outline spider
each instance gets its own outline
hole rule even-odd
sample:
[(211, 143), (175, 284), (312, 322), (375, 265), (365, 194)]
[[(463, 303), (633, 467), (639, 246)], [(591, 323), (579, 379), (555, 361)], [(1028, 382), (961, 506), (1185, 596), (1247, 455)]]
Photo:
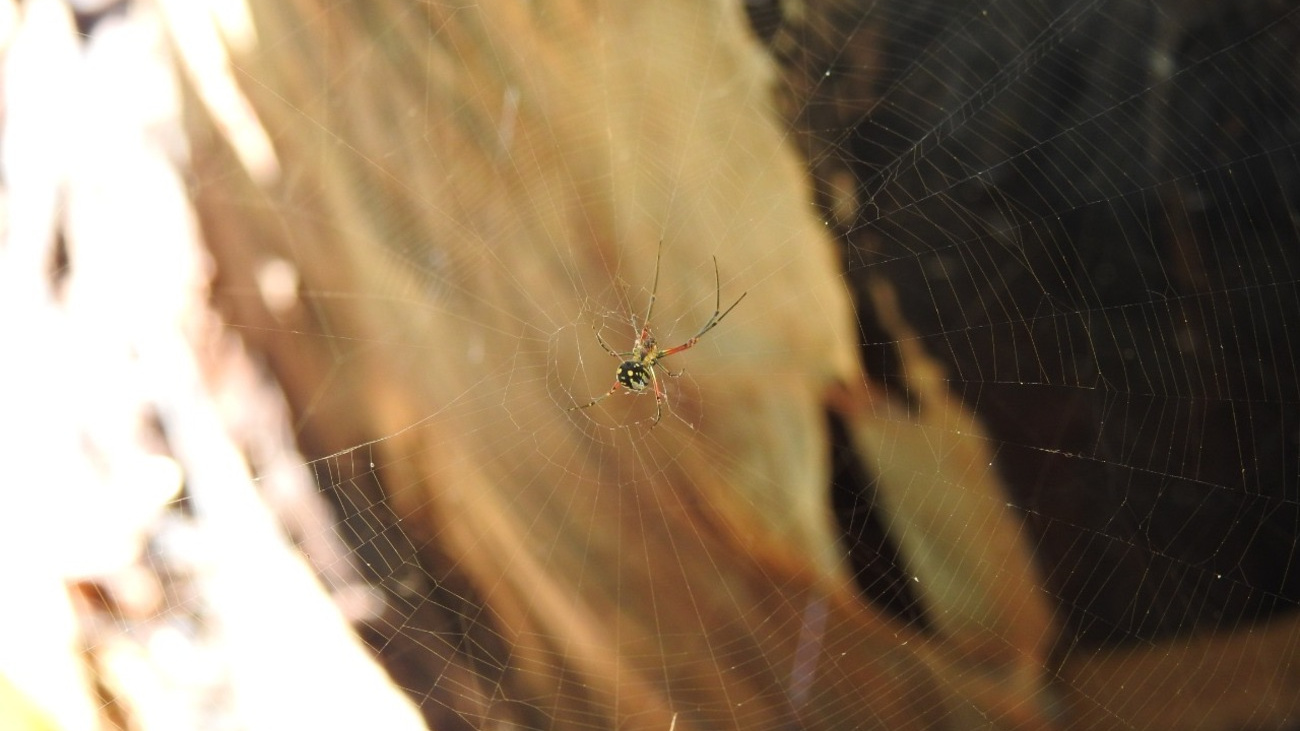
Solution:
[[(640, 394), (651, 388), (655, 396), (656, 410), (651, 427), (657, 425), (661, 418), (665, 394), (659, 384), (655, 369), (664, 367), (659, 362), (664, 358), (689, 349), (698, 343), (701, 338), (719, 324), (746, 296), (746, 291), (724, 311), (720, 306), (721, 298), (720, 279), (716, 257), (712, 257), (715, 270), (715, 309), (712, 316), (696, 334), (680, 345), (664, 349), (660, 348), (651, 332), (650, 320), (657, 295), (662, 249), (662, 241), (656, 259), (655, 273), (646, 316), (630, 351), (620, 352), (614, 350), (603, 340), (598, 329), (595, 336), (603, 349), (612, 356), (621, 360), (616, 372), (616, 381), (608, 391), (586, 403), (569, 407), (569, 411), (584, 409), (593, 406), (623, 388), (631, 394)], [(632, 326), (636, 330), (636, 317), (632, 315)], [(665, 372), (673, 376), (681, 374), (668, 371), (665, 367)]]

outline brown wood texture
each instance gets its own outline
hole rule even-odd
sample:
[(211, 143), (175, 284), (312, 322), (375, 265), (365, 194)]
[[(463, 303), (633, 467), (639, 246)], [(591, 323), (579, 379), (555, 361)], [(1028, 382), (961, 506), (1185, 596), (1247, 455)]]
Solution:
[[(1050, 728), (1104, 716), (1118, 727), (1156, 727), (1159, 718), (1106, 682), (1121, 655), (1074, 653), (1056, 677), (1057, 611), (1031, 554), (1031, 537), (1008, 501), (985, 426), (945, 384), (945, 367), (922, 347), (888, 283), (867, 287), (879, 325), (898, 342), (911, 405), (884, 391), (863, 373), (854, 308), (839, 256), (813, 206), (809, 176), (781, 112), (805, 110), (798, 91), (782, 97), (778, 67), (747, 26), (740, 7), (687, 2), (448, 5), (303, 1), (253, 4), (260, 44), (237, 58), (242, 83), (274, 141), (284, 171), (276, 184), (253, 186), (202, 117), (196, 119), (195, 196), (219, 271), (218, 294), (228, 316), (277, 373), (296, 412), (304, 448), (324, 466), (343, 501), (374, 506), (412, 546), (408, 595), (372, 628), (400, 685), (418, 694), (433, 727), (487, 726), (490, 720), (557, 728)], [(829, 504), (828, 413), (846, 424), (853, 448), (878, 479), (877, 493), (930, 626), (922, 633), (867, 603), (854, 586)], [(615, 364), (595, 341), (594, 324), (616, 350), (628, 346), (632, 328), (604, 322), (603, 313), (642, 313), (662, 240), (662, 277), (652, 324), (688, 336), (712, 312), (716, 255), (724, 305), (746, 292), (747, 299), (688, 356), (662, 425), (645, 428), (653, 400), (619, 398), (586, 413), (567, 409), (610, 387)], [(301, 299), (287, 311), (272, 312), (259, 294), (256, 271), (272, 258), (290, 261), (301, 277)], [(825, 168), (816, 180), (843, 183), (838, 216), (852, 218), (852, 182)], [(874, 28), (866, 23), (846, 53), (868, 65)], [(790, 670), (812, 642), (811, 678)]]

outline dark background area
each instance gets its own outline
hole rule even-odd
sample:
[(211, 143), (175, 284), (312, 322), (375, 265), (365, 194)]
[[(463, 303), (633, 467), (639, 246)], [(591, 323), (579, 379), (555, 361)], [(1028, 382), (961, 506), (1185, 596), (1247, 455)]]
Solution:
[[(1293, 565), (1300, 526), (1300, 389), (1295, 352), (1300, 310), (1296, 216), (1300, 14), (1286, 2), (1163, 4), (1125, 0), (1093, 3), (893, 2), (865, 11), (825, 2), (817, 19), (776, 31), (772, 47), (782, 58), (827, 220), (835, 221), (836, 192), (826, 184), (840, 173), (852, 174), (857, 214), (837, 226), (860, 310), (864, 355), (870, 373), (894, 393), (906, 396), (893, 343), (875, 323), (866, 290), (873, 276), (891, 281), (928, 351), (948, 364), (953, 387), (996, 436), (999, 466), (1037, 538), (1037, 557), (1068, 626), (1062, 646), (1132, 644), (1210, 629), (1236, 629), (1295, 608), (1300, 583)], [(837, 506), (867, 592), (909, 618), (905, 577), (881, 569), (883, 536), (868, 518), (872, 490), (849, 472), (841, 472)]]

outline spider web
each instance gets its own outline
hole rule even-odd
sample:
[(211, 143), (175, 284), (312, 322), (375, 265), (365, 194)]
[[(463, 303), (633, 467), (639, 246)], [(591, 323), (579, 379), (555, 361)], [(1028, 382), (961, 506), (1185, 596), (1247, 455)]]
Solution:
[[(1300, 315), (1296, 270), (1297, 10), (1273, 3), (995, 2), (768, 3), (508, 9), (455, 4), (249, 3), (255, 35), (241, 45), (226, 19), (234, 83), (250, 104), (224, 113), (177, 41), (191, 108), (220, 122), (191, 122), (192, 194), (217, 272), (212, 288), (223, 318), (248, 347), (251, 372), (275, 375), (289, 404), (278, 416), (299, 451), (286, 461), (245, 456), (255, 483), (386, 673), (430, 728), (1290, 728), (1297, 720), (1296, 534), (1300, 529), (1300, 387), (1291, 332)], [(693, 348), (662, 361), (663, 421), (654, 425), (654, 396), (619, 393), (586, 410), (570, 410), (610, 388), (618, 362), (600, 346), (629, 351), (653, 295), (652, 327), (661, 348), (689, 339), (714, 311), (716, 256), (723, 304), (746, 299)], [(274, 465), (312, 477), (307, 502), (273, 499)], [(172, 593), (160, 610), (215, 634), (222, 622)], [(180, 459), (187, 487), (170, 513), (205, 513), (197, 467)], [(183, 436), (160, 405), (157, 452), (184, 453)], [(294, 713), (250, 715), (248, 702), (229, 714), (251, 725), (296, 724)], [(175, 550), (176, 532), (162, 531), (149, 555)], [(255, 115), (266, 141), (228, 121)], [(296, 646), (251, 651), (251, 657), (310, 652)], [(248, 541), (236, 520), (222, 541)], [(102, 629), (91, 642), (102, 651), (115, 635)], [(661, 240), (662, 278), (651, 292)], [(276, 604), (273, 585), (256, 606)]]

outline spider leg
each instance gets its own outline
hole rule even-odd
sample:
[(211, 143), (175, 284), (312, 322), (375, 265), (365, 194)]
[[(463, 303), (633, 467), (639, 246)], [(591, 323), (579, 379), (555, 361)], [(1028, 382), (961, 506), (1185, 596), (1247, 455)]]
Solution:
[(644, 318), (645, 327), (643, 331), (648, 329), (657, 295), (658, 284), (660, 272), (663, 246), (663, 241), (661, 238), (656, 258), (655, 273), (645, 319)]
[(654, 418), (651, 425), (651, 429), (658, 424), (662, 416), (663, 403), (666, 399), (666, 395), (660, 386), (655, 372), (655, 368), (653, 365), (648, 369), (656, 403), (656, 410)]
[(663, 358), (689, 349), (698, 343), (699, 339), (698, 334), (682, 344), (659, 352), (657, 358)]
[(715, 269), (715, 310), (712, 317), (699, 332), (692, 339), (697, 340), (719, 324), (747, 295), (747, 291), (743, 293), (725, 311), (721, 310), (720, 303), (721, 288), (720, 283), (720, 276), (716, 257), (712, 257)]
[(600, 330), (593, 328), (599, 343), (607, 353), (616, 358), (623, 358), (631, 355), (630, 351), (626, 353), (621, 353), (614, 350), (604, 341)]
[(600, 402), (617, 392), (620, 388), (622, 384), (616, 381), (614, 385), (609, 390), (603, 394), (594, 398), (585, 404), (571, 406), (566, 411), (571, 411), (583, 409), (590, 407)]
[(656, 358), (662, 358), (691, 348), (707, 333), (719, 324), (746, 296), (747, 292), (742, 293), (724, 312), (720, 307), (720, 278), (716, 258), (714, 256), (715, 276), (715, 310), (713, 314), (701, 329), (691, 338), (682, 344), (659, 352)]

